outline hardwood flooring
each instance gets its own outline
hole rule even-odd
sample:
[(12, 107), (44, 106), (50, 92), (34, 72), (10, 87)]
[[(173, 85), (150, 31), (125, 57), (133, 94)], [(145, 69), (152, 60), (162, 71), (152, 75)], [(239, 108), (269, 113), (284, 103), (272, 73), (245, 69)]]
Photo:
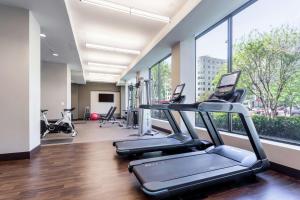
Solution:
[[(31, 160), (24, 160), (0, 162), (0, 200), (45, 200), (43, 199), (56, 200), (94, 200), (98, 199), (103, 200), (125, 200), (150, 199), (143, 194), (139, 189), (139, 185), (134, 176), (127, 171), (128, 160), (119, 158), (115, 155), (115, 151), (110, 142), (105, 142), (74, 144), (48, 146), (42, 147), (39, 153)], [(237, 183), (233, 182), (216, 186), (203, 190), (199, 190), (180, 197), (174, 197), (170, 199), (207, 199), (222, 200), (226, 199), (235, 200), (235, 199), (246, 200), (254, 199), (258, 200), (292, 200), (300, 199), (300, 181), (273, 171), (269, 171), (258, 175), (257, 180), (246, 183)]]

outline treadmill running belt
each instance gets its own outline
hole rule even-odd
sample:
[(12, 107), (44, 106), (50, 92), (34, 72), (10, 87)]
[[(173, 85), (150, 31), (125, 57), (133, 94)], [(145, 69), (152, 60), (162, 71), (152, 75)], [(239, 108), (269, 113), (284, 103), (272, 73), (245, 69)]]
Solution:
[(183, 177), (189, 176), (215, 170), (234, 166), (240, 163), (216, 154), (211, 154), (205, 153), (205, 154), (183, 157), (178, 159), (172, 159), (154, 162), (144, 163), (146, 164), (134, 166), (133, 170), (137, 173), (134, 173), (139, 177), (140, 181), (144, 183), (149, 182), (154, 182), (156, 181), (161, 182)]
[(122, 150), (123, 149), (129, 149), (127, 148), (134, 149), (143, 148), (159, 146), (173, 145), (182, 144), (182, 142), (176, 139), (172, 138), (153, 138), (153, 139), (135, 140), (119, 142), (117, 144), (118, 149)]

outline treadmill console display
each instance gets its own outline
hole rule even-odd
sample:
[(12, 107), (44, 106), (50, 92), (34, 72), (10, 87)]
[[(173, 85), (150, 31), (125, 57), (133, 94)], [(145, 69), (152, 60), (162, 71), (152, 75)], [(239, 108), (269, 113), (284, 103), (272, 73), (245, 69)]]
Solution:
[(174, 91), (170, 100), (170, 102), (175, 102), (179, 101), (182, 95), (183, 90), (185, 86), (185, 84), (179, 84), (181, 85), (177, 85)]
[(226, 98), (226, 96), (231, 95), (234, 91), (240, 76), (240, 71), (236, 71), (231, 73), (222, 75), (221, 79), (220, 79), (219, 83), (216, 88), (214, 95), (215, 96), (221, 98)]
[(174, 94), (178, 94), (182, 93), (184, 86), (183, 84), (179, 85), (178, 85), (175, 90), (174, 93)]

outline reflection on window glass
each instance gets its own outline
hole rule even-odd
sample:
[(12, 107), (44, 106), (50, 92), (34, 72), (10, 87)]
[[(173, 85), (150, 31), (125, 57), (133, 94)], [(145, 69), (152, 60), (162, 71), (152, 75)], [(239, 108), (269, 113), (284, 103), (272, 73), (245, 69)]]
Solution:
[[(239, 83), (239, 87), (246, 88), (248, 92), (245, 104), (248, 108), (258, 132), (262, 136), (295, 142), (300, 142), (300, 60), (300, 1), (296, 0), (277, 1), (271, 0), (266, 0), (262, 1), (258, 1), (233, 17), (233, 68), (242, 70), (242, 75)], [(233, 117), (233, 131), (243, 132), (240, 122)]]
[[(221, 75), (227, 72), (227, 22), (224, 22), (211, 31), (204, 35), (200, 37), (196, 40), (196, 101), (202, 101), (207, 100), (209, 96), (213, 93), (214, 87), (218, 82)], [(228, 129), (227, 114), (213, 114), (219, 117), (222, 116), (222, 123), (219, 119), (217, 125), (219, 129)], [(200, 117), (199, 114), (196, 114), (196, 126), (204, 127)]]
[[(152, 94), (151, 100), (153, 104), (161, 103), (164, 101), (170, 100), (172, 94), (171, 83), (171, 56), (170, 56), (151, 67), (150, 72), (150, 76), (152, 80), (151, 84), (152, 92), (151, 96)], [(163, 111), (152, 110), (150, 115), (154, 118), (160, 119), (162, 120), (166, 120), (166, 116), (165, 118)]]

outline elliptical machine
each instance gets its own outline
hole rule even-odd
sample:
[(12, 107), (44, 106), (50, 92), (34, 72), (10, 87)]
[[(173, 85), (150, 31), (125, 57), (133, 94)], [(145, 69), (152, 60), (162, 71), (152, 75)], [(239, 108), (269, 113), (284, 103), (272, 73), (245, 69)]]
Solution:
[(54, 123), (49, 123), (48, 119), (47, 118), (47, 114), (48, 110), (41, 110), (41, 138), (44, 138), (47, 134), (51, 133), (58, 133), (62, 132), (66, 134), (71, 134), (72, 137), (74, 137), (78, 134), (77, 133), (71, 120), (71, 114), (75, 109), (74, 107), (70, 109), (64, 109), (63, 112), (61, 112), (62, 117)]

